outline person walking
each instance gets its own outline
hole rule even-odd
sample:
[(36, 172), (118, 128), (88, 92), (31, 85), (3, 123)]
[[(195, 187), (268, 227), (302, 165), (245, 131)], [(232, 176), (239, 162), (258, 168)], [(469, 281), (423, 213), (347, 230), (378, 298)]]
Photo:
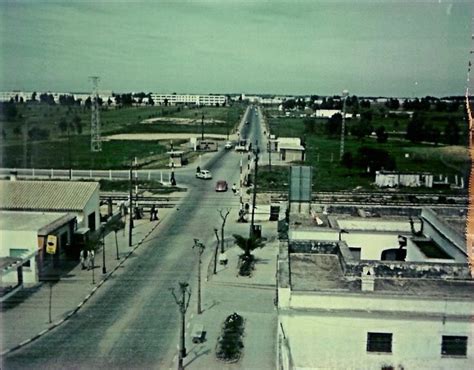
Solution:
[(95, 254), (94, 250), (90, 250), (88, 253), (88, 259), (87, 257), (88, 265), (88, 270), (92, 269), (94, 268), (94, 264)]
[(152, 205), (150, 212), (150, 221), (154, 221), (155, 219), (155, 215), (156, 211), (155, 209), (155, 205)]
[(86, 268), (87, 255), (88, 255), (87, 251), (84, 247), (80, 252), (80, 259), (82, 270), (85, 270)]

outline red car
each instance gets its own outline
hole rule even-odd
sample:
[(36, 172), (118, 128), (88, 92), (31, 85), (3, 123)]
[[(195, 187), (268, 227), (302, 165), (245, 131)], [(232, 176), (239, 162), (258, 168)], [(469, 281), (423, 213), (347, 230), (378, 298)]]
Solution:
[(217, 181), (215, 189), (216, 192), (226, 192), (228, 189), (228, 185), (226, 181), (222, 180), (218, 181)]

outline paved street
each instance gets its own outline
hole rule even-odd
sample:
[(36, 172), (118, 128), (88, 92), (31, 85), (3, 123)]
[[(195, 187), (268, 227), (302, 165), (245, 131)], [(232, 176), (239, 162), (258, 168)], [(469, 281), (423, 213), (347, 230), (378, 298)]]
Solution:
[[(239, 200), (232, 192), (216, 193), (214, 189), (215, 180), (224, 179), (230, 184), (238, 182), (240, 153), (222, 151), (215, 155), (205, 167), (212, 170), (214, 177), (211, 182), (194, 179), (184, 200), (178, 207), (172, 210), (146, 240), (70, 320), (28, 345), (4, 357), (3, 368), (10, 369), (40, 368), (54, 369), (75, 368), (86, 369), (111, 368), (115, 369), (148, 368), (167, 368), (171, 366), (178, 341), (178, 310), (169, 289), (177, 286), (180, 281), (189, 282), (195, 293), (196, 253), (192, 249), (193, 239), (198, 238), (209, 247), (205, 255), (209, 259), (211, 246), (215, 239), (213, 229), (220, 226), (220, 217), (216, 209), (230, 208), (231, 212), (226, 229), (227, 238), (236, 231), (245, 236), (249, 231), (248, 224), (236, 224)], [(225, 316), (233, 312), (234, 308), (241, 309), (246, 313), (249, 338), (268, 337), (273, 318), (273, 301), (274, 291), (270, 287), (270, 271), (263, 280), (267, 279), (263, 293), (240, 286), (224, 285), (217, 279), (213, 279), (206, 289), (206, 300), (220, 300), (215, 328), (209, 325), (209, 335), (214, 334)], [(248, 138), (260, 138), (261, 130), (253, 114)], [(250, 346), (242, 361), (249, 366), (258, 355)], [(257, 326), (269, 312), (271, 319), (263, 332), (258, 331)], [(60, 302), (61, 297), (58, 291), (54, 298)], [(196, 361), (189, 365), (200, 367), (200, 362)], [(227, 270), (232, 276), (236, 271), (230, 273), (232, 262)], [(238, 299), (239, 304), (232, 303), (232, 299)], [(256, 329), (257, 336), (249, 335)], [(273, 357), (269, 350), (268, 361)], [(27, 321), (29, 317), (20, 318)]]

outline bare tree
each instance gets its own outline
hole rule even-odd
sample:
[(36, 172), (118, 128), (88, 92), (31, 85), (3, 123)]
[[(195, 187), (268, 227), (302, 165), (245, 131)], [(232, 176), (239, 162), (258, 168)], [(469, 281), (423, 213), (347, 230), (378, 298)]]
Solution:
[(220, 216), (222, 220), (221, 229), (221, 236), (220, 240), (221, 246), (221, 253), (224, 253), (224, 231), (226, 220), (231, 210), (232, 209), (227, 208), (224, 212), (223, 208), (218, 210)]
[(218, 232), (218, 229), (216, 228), (214, 228), (214, 231), (217, 241), (215, 249), (214, 258), (214, 265), (213, 274), (216, 274), (217, 272), (217, 256), (220, 243)]

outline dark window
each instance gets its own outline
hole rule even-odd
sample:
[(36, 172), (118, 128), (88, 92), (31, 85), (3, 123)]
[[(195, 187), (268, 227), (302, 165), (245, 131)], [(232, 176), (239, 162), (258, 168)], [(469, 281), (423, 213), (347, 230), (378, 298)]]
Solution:
[(91, 231), (95, 231), (96, 227), (95, 216), (95, 212), (89, 214), (88, 219), (88, 226), (90, 230)]
[(467, 352), (467, 336), (442, 336), (442, 343), (441, 354), (443, 355), (462, 356), (466, 356)]
[(379, 352), (392, 353), (392, 333), (370, 333), (370, 331), (367, 335), (367, 352)]

